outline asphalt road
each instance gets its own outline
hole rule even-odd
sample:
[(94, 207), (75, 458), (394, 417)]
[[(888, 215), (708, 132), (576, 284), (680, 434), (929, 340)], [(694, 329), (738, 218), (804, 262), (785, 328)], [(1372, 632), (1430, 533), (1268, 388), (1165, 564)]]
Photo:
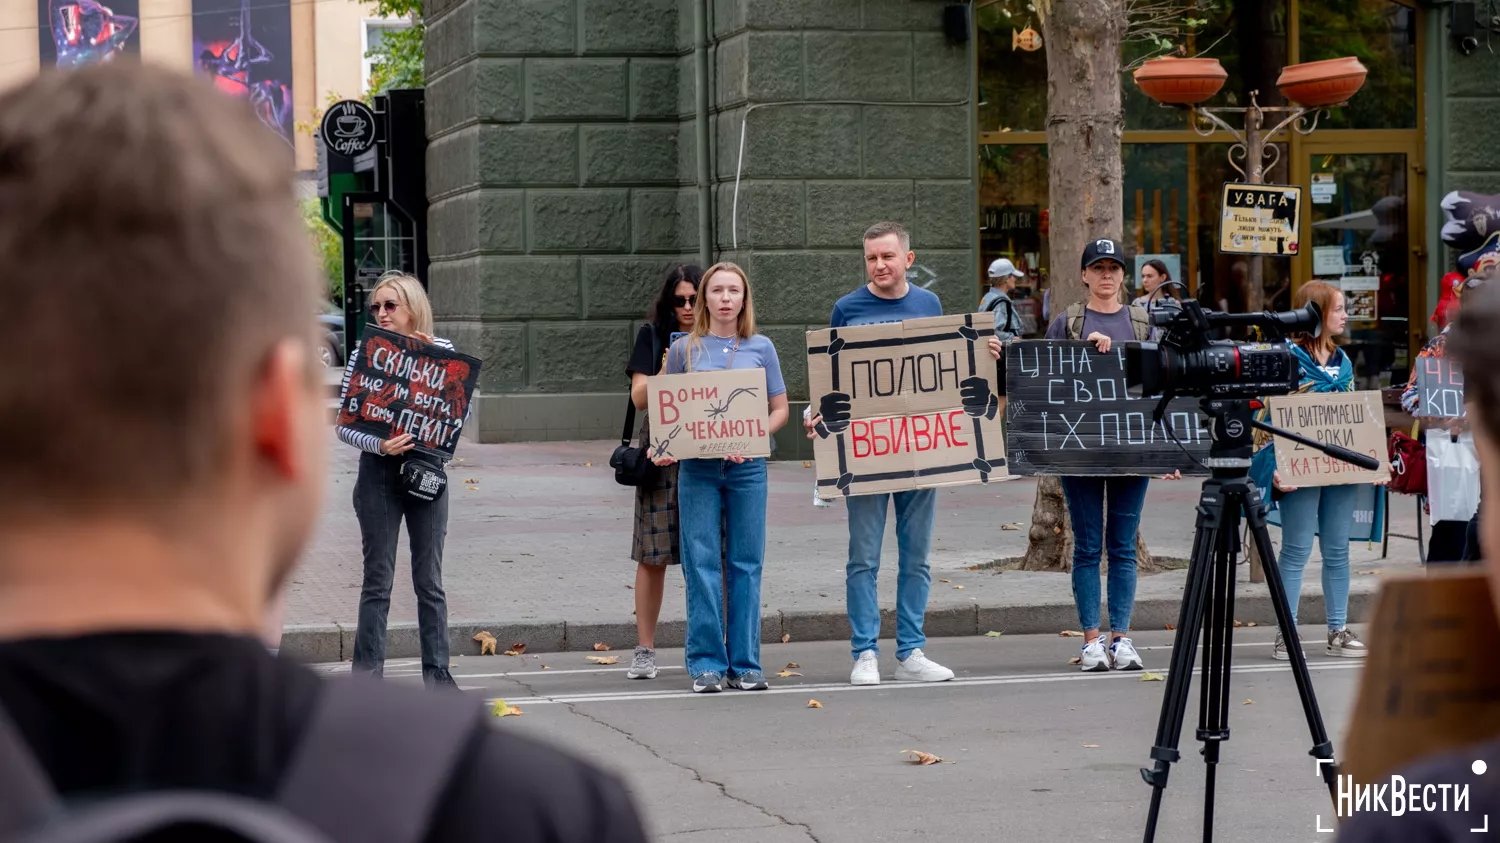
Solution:
[[(1140, 840), (1151, 795), (1137, 769), (1148, 764), (1166, 682), (1143, 681), (1140, 673), (1084, 674), (1068, 664), (1080, 641), (1048, 635), (932, 640), (925, 652), (958, 673), (953, 682), (931, 685), (893, 682), (894, 654), (882, 654), (883, 685), (863, 689), (848, 686), (849, 650), (838, 642), (773, 644), (761, 649), (771, 691), (692, 695), (679, 650), (659, 651), (659, 678), (630, 682), (623, 675), (631, 651), (455, 658), (454, 675), (468, 692), (487, 701), (501, 698), (523, 714), (494, 720), (496, 727), (527, 733), (576, 751), (623, 775), (639, 801), (653, 839), (678, 843), (716, 841), (855, 843), (916, 840), (1117, 841)], [(1330, 827), (1330, 799), (1307, 752), (1312, 744), (1288, 667), (1269, 658), (1273, 629), (1236, 630), (1230, 713), (1231, 736), (1219, 764), (1216, 841), (1330, 841), (1333, 835), (1316, 833), (1318, 817)], [(1182, 742), (1182, 761), (1173, 766), (1157, 840), (1201, 840), (1204, 770), (1195, 738), (1199, 697), (1195, 681)], [(1329, 735), (1340, 749), (1360, 677), (1359, 662), (1324, 656), (1319, 627), (1304, 627), (1312, 676)], [(1135, 639), (1150, 672), (1166, 673), (1172, 632), (1141, 632)], [(392, 681), (421, 682), (414, 659), (388, 664)], [(946, 763), (917, 767), (902, 750), (938, 754)], [(598, 655), (618, 655), (620, 664), (601, 668), (586, 659)], [(789, 663), (800, 676), (775, 677)]]

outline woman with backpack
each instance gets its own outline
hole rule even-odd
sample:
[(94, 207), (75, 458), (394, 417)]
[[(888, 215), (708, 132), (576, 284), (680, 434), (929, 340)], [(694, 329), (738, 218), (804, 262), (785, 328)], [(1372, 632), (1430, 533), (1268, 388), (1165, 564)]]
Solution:
[[(405, 520), (411, 545), (412, 577), (418, 604), (418, 621), (424, 683), (429, 687), (458, 688), (449, 671), (450, 655), (446, 600), (442, 582), (442, 560), (449, 506), (446, 488), (433, 501), (416, 498), (403, 489), (402, 469), (416, 443), (409, 433), (385, 440), (345, 425), (336, 430), (341, 441), (362, 451), (352, 499), (361, 534), (363, 558), (363, 578), (353, 656), (352, 672), (382, 675), (385, 658), (388, 613), (401, 521)], [(451, 350), (452, 342), (432, 336), (433, 318), (429, 300), (419, 280), (401, 272), (389, 272), (382, 276), (368, 298), (370, 318), (379, 328)], [(349, 355), (341, 389), (341, 401), (347, 397), (359, 350)]]
[[(679, 564), (678, 466), (672, 465), (659, 468), (652, 484), (636, 487), (635, 518), (631, 557), (637, 564), (634, 591), (638, 641), (627, 675), (628, 679), (654, 679), (658, 673), (655, 661), (655, 633), (660, 613), (667, 567)], [(635, 411), (645, 411), (647, 402), (646, 379), (661, 373), (673, 334), (691, 331), (702, 271), (697, 265), (678, 265), (669, 269), (638, 333), (625, 371), (631, 379), (630, 398)], [(642, 425), (640, 440), (644, 444), (651, 442), (649, 421)]]
[[(694, 693), (717, 693), (726, 684), (741, 690), (765, 690), (768, 686), (760, 664), (761, 604), (761, 576), (764, 558), (767, 496), (766, 459), (732, 456), (690, 459), (678, 465), (678, 495), (681, 558), (687, 593), (686, 667), (692, 677)], [(768, 433), (773, 434), (789, 419), (786, 387), (773, 342), (757, 333), (750, 284), (743, 270), (733, 263), (719, 263), (704, 273), (689, 334), (672, 343), (664, 369), (665, 374), (760, 368), (765, 369), (768, 410)], [(665, 456), (654, 461), (667, 466), (675, 461)], [(727, 544), (721, 558), (721, 540)]]
[[(1136, 537), (1150, 477), (1140, 476), (1079, 476), (1060, 478), (1072, 526), (1074, 542), (1072, 577), (1073, 594), (1085, 640), (1080, 661), (1082, 671), (1140, 670), (1144, 666), (1128, 635), (1137, 579)], [(1120, 303), (1120, 291), (1124, 281), (1123, 250), (1111, 239), (1089, 241), (1082, 258), (1083, 281), (1089, 292), (1088, 302), (1071, 305), (1050, 324), (1045, 339), (1089, 340), (1101, 352), (1108, 352), (1115, 342), (1147, 341), (1150, 331), (1146, 310)], [(1108, 551), (1108, 607), (1113, 641), (1100, 637), (1100, 559), (1105, 547)]]
[[(1359, 485), (1338, 485), (1302, 488), (1284, 485), (1275, 469), (1274, 441), (1269, 434), (1256, 430), (1257, 453), (1251, 475), (1261, 489), (1274, 490), (1281, 515), (1282, 539), (1278, 565), (1292, 620), (1296, 622), (1305, 566), (1310, 558), (1314, 535), (1318, 539), (1327, 626), (1326, 654), (1337, 657), (1364, 658), (1367, 647), (1346, 624), (1350, 583), (1349, 540)], [(1301, 380), (1297, 392), (1353, 392), (1353, 368), (1348, 355), (1335, 345), (1334, 338), (1343, 333), (1348, 320), (1343, 293), (1337, 288), (1321, 281), (1304, 282), (1295, 295), (1294, 309), (1314, 301), (1323, 313), (1322, 331), (1316, 336), (1301, 334), (1289, 345), (1300, 366)], [(1279, 661), (1289, 659), (1287, 644), (1278, 632), (1271, 656)], [(1262, 485), (1268, 472), (1272, 475), (1270, 486)]]

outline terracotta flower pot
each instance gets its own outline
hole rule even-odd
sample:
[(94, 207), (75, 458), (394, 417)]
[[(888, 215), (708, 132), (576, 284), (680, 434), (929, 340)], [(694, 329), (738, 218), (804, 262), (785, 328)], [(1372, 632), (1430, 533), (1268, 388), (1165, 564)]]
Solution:
[(1186, 105), (1197, 104), (1215, 95), (1224, 85), (1228, 75), (1217, 59), (1163, 57), (1147, 61), (1132, 75), (1139, 88), (1154, 100), (1163, 103)]
[(1368, 71), (1354, 56), (1304, 63), (1285, 67), (1277, 82), (1278, 88), (1288, 100), (1304, 107), (1311, 108), (1330, 106), (1345, 102), (1362, 87)]

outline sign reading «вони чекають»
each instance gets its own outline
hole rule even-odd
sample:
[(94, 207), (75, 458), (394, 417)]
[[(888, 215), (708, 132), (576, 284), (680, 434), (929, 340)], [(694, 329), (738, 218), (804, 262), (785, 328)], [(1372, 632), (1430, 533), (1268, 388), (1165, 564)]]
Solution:
[[(1211, 420), (1200, 413), (1196, 398), (1174, 398), (1160, 425), (1151, 420), (1160, 398), (1130, 398), (1126, 391), (1124, 346), (1118, 343), (1107, 353), (1100, 353), (1092, 342), (1060, 340), (1015, 341), (1006, 345), (1007, 403), (1005, 425), (1006, 448), (1012, 474), (1076, 476), (1160, 476), (1180, 470), (1184, 475), (1208, 474), (1196, 461), (1207, 457), (1211, 440)], [(1166, 434), (1168, 426), (1187, 452)]]
[(769, 415), (765, 369), (753, 368), (652, 376), (647, 379), (647, 409), (652, 437), (650, 456), (678, 459), (717, 458), (736, 454), (748, 458), (770, 456)]
[(818, 493), (823, 499), (1007, 479), (999, 409), (997, 367), (987, 344), (993, 333), (993, 315), (981, 313), (913, 319), (902, 322), (818, 330), (807, 333), (810, 399), (823, 420), (814, 443)]
[(342, 396), (337, 423), (386, 439), (405, 433), (413, 435), (416, 451), (446, 460), (454, 454), (477, 382), (481, 360), (369, 325), (364, 330), (346, 394)]

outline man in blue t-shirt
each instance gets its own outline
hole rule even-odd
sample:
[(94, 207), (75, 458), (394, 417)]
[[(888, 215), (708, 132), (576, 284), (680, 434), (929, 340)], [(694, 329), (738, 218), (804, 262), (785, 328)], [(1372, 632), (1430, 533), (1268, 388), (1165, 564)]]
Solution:
[[(936, 490), (929, 488), (895, 492), (848, 496), (849, 556), (846, 571), (846, 593), (854, 666), (850, 677), (853, 685), (879, 685), (878, 644), (880, 625), (877, 579), (889, 501), (894, 501), (899, 558), (897, 601), (897, 666), (894, 673), (895, 680), (935, 682), (953, 679), (953, 671), (928, 659), (921, 650), (926, 641), (923, 629), (930, 585), (929, 554), (935, 514)], [(864, 234), (865, 267), (869, 283), (837, 300), (829, 324), (834, 328), (901, 321), (943, 315), (937, 295), (908, 283), (906, 273), (915, 260), (906, 228), (896, 221), (873, 224)], [(850, 395), (834, 393), (814, 398), (803, 418), (810, 439), (842, 431), (850, 420)], [(965, 407), (987, 408), (993, 400), (988, 382), (980, 377), (963, 381)], [(992, 355), (998, 360), (1001, 344), (992, 336), (989, 342)]]

